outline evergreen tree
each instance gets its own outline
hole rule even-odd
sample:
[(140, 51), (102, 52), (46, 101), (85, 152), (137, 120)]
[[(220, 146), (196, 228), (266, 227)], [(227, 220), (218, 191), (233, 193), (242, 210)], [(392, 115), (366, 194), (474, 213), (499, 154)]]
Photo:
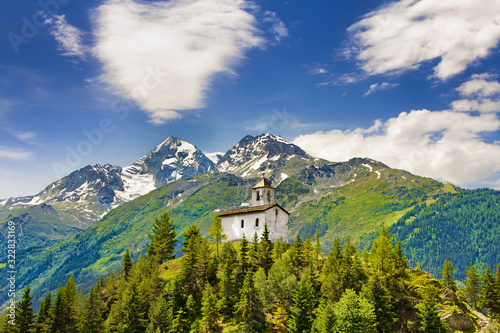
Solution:
[(31, 294), (31, 290), (28, 284), (24, 292), (21, 300), (17, 303), (16, 310), (16, 326), (17, 332), (22, 333), (27, 333), (32, 332), (35, 326), (34, 323), (35, 316), (34, 315), (34, 311), (32, 307), (32, 301), (33, 297)]
[(48, 328), (52, 319), (51, 315), (52, 309), (52, 297), (50, 292), (48, 292), (40, 304), (40, 308), (36, 318), (36, 322), (35, 333), (43, 333), (48, 331)]
[(297, 286), (297, 279), (293, 272), (293, 269), (289, 255), (286, 253), (281, 260), (276, 261), (271, 268), (268, 274), (268, 280), (270, 291), (270, 295), (274, 302), (279, 301), (281, 305), (288, 309), (292, 308), (292, 299)]
[(272, 263), (272, 243), (269, 238), (269, 231), (266, 223), (264, 227), (264, 230), (262, 234), (260, 243), (258, 245), (258, 250), (259, 266), (263, 268), (266, 275), (271, 267)]
[(281, 260), (282, 259), (282, 255), (284, 254), (286, 250), (286, 246), (284, 242), (282, 237), (281, 237), (277, 239), (273, 246), (273, 252), (272, 257), (273, 261)]
[(316, 232), (315, 235), (316, 243), (315, 241), (314, 249), (316, 256), (316, 266), (319, 271), (320, 268), (320, 264), (319, 257), (321, 250), (321, 244), (319, 234), (319, 232)]
[(379, 236), (374, 240), (371, 251), (370, 259), (371, 267), (377, 271), (381, 275), (381, 279), (382, 278), (392, 284), (392, 278), (394, 274), (394, 261), (392, 241), (390, 236), (384, 226), (380, 231)]
[(128, 285), (123, 296), (122, 310), (123, 312), (122, 321), (118, 326), (118, 332), (123, 333), (142, 333), (146, 331), (147, 325), (146, 307), (143, 301), (139, 285), (139, 279), (133, 278)]
[(375, 327), (376, 319), (373, 305), (368, 300), (358, 295), (353, 289), (347, 289), (338, 302), (334, 306), (334, 312), (336, 320), (336, 328), (335, 332), (358, 333), (365, 333), (376, 332)]
[(207, 284), (203, 293), (201, 313), (201, 317), (199, 331), (205, 333), (221, 332), (222, 328), (218, 320), (219, 316), (216, 305), (217, 302), (214, 294), (213, 294), (211, 286)]
[(240, 291), (240, 299), (236, 306), (236, 318), (238, 323), (240, 323), (240, 332), (252, 333), (257, 332), (263, 332), (266, 326), (265, 321), (265, 315), (263, 310), (263, 306), (256, 294), (254, 286), (254, 275), (251, 270), (247, 272), (243, 286)]
[(64, 288), (64, 296), (65, 318), (65, 332), (77, 332), (77, 326), (79, 321), (81, 300), (82, 295), (78, 292), (74, 277), (75, 276), (71, 275), (66, 284)]
[(121, 262), (122, 266), (121, 273), (123, 278), (127, 280), (128, 280), (129, 277), (132, 269), (133, 263), (130, 254), (129, 250), (127, 249), (125, 253)]
[(283, 333), (286, 332), (287, 328), (287, 323), (289, 319), (289, 314), (287, 310), (283, 305), (279, 299), (276, 304), (274, 306), (275, 310), (272, 315), (271, 321), (270, 321), (274, 330), (279, 333)]
[(65, 327), (66, 329), (66, 325), (68, 314), (68, 310), (66, 304), (64, 288), (61, 285), (58, 289), (56, 297), (54, 302), (54, 306), (52, 307), (52, 311), (50, 315), (52, 319), (49, 323), (49, 333), (62, 333), (66, 332)]
[(151, 241), (147, 246), (147, 252), (149, 256), (158, 255), (158, 264), (162, 264), (164, 262), (175, 258), (174, 252), (177, 241), (177, 235), (173, 221), (170, 218), (166, 212), (160, 216), (160, 219), (155, 219), (153, 226), (153, 234), (148, 235)]
[(363, 292), (366, 298), (373, 304), (376, 321), (376, 327), (378, 332), (391, 332), (393, 324), (397, 319), (397, 315), (394, 310), (393, 297), (389, 291), (384, 286), (381, 282), (379, 277), (377, 274), (373, 274), (364, 289)]
[(252, 267), (252, 269), (258, 267), (260, 262), (259, 257), (258, 240), (258, 236), (256, 232), (255, 232), (252, 239), (252, 243), (251, 246), (249, 250), (249, 260)]
[(106, 318), (104, 316), (106, 312), (105, 305), (101, 297), (102, 286), (99, 280), (95, 285), (90, 288), (89, 294), (85, 298), (83, 302), (80, 321), (78, 325), (80, 332), (91, 332), (95, 333), (104, 332), (105, 327), (104, 323)]
[(449, 257), (447, 257), (443, 265), (442, 277), (442, 282), (445, 287), (454, 291), (456, 291), (457, 290), (455, 278), (452, 275), (455, 270), (452, 265), (448, 258)]
[(314, 333), (329, 333), (334, 332), (335, 326), (335, 320), (334, 307), (332, 302), (323, 299), (320, 303), (317, 309), (317, 313), (316, 317), (313, 322), (311, 332)]
[(302, 240), (299, 234), (297, 234), (295, 242), (293, 243), (291, 255), (292, 261), (292, 263), (296, 277), (299, 277), (299, 274), (303, 267), (305, 263), (305, 258)]
[(173, 309), (171, 305), (168, 301), (164, 294), (151, 307), (149, 315), (150, 321), (148, 326), (147, 333), (166, 332), (170, 332), (172, 328), (173, 314)]
[(184, 296), (187, 298), (190, 294), (197, 300), (201, 301), (201, 297), (203, 286), (200, 284), (199, 259), (200, 246), (202, 242), (201, 232), (198, 226), (194, 225), (191, 225), (186, 232), (183, 233), (184, 238), (182, 250), (185, 253), (181, 259), (182, 266), (180, 275), (183, 280), (183, 284)]
[(486, 271), (482, 275), (481, 279), (483, 283), (482, 289), (482, 293), (481, 306), (489, 311), (491, 318), (495, 318), (496, 315), (500, 314), (500, 300), (498, 286), (498, 282), (494, 274), (492, 274), (491, 269), (488, 265)]
[(315, 299), (315, 293), (310, 278), (306, 274), (299, 282), (293, 297), (293, 308), (292, 306), (289, 322), (289, 332), (293, 333), (310, 332), (313, 320), (313, 314)]
[(208, 231), (207, 236), (212, 239), (212, 241), (216, 244), (217, 252), (217, 258), (219, 255), (219, 245), (222, 241), (227, 239), (227, 237), (224, 233), (223, 226), (222, 228), (221, 222), (221, 218), (217, 215), (216, 215), (213, 220), (212, 224)]
[(246, 275), (249, 264), (249, 251), (248, 253), (249, 249), (248, 248), (249, 244), (245, 236), (245, 234), (243, 234), (241, 242), (240, 259), (240, 273), (242, 281), (243, 279)]
[(408, 264), (407, 259), (403, 252), (402, 247), (401, 241), (399, 240), (393, 248), (393, 253), (394, 273), (396, 278), (399, 279), (404, 279), (408, 277)]
[(424, 288), (422, 293), (423, 299), (416, 307), (418, 311), (418, 315), (420, 319), (420, 325), (418, 329), (423, 332), (430, 333), (438, 333), (442, 331), (443, 327), (436, 307), (438, 295), (436, 290), (433, 285), (429, 285)]
[(464, 273), (468, 280), (462, 280), (465, 285), (464, 292), (467, 299), (472, 306), (476, 309), (478, 308), (478, 302), (480, 297), (481, 289), (481, 283), (479, 275), (476, 270), (472, 262), (468, 265), (468, 269), (464, 271)]

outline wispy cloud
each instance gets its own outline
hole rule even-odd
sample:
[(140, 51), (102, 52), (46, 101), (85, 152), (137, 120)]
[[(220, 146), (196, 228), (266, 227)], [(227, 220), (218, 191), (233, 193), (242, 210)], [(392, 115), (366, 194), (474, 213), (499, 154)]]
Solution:
[(51, 17), (46, 19), (45, 23), (51, 25), (50, 34), (55, 38), (58, 43), (58, 47), (62, 54), (61, 55), (78, 57), (84, 59), (86, 54), (88, 50), (86, 46), (83, 45), (82, 40), (83, 33), (78, 29), (66, 21), (65, 15), (55, 15)]
[(0, 159), (21, 160), (25, 160), (29, 159), (33, 157), (33, 153), (30, 151), (19, 148), (12, 148), (1, 146), (0, 147)]
[(265, 11), (264, 13), (264, 17), (263, 22), (266, 23), (270, 23), (271, 25), (271, 32), (273, 33), (275, 40), (279, 41), (283, 38), (288, 36), (288, 30), (282, 20), (278, 17), (277, 16), (275, 12), (269, 11)]
[(393, 84), (386, 82), (380, 83), (382, 84), (377, 83), (370, 85), (369, 89), (365, 92), (364, 97), (366, 97), (376, 92), (389, 89), (395, 87), (399, 86), (399, 83), (395, 83)]
[(265, 41), (257, 27), (257, 19), (245, 9), (250, 5), (244, 0), (181, 0), (170, 2), (150, 2), (127, 0), (109, 0), (99, 7), (95, 12), (96, 42), (94, 53), (102, 62), (104, 67), (103, 79), (108, 84), (139, 104), (149, 115), (153, 123), (161, 124), (170, 119), (179, 118), (185, 110), (197, 109), (204, 106), (211, 79), (218, 74), (235, 75), (235, 64), (243, 58), (246, 50), (264, 45)]
[(362, 69), (369, 75), (388, 73), (396, 73), (417, 68), (424, 62), (435, 59), (439, 59), (438, 63), (434, 68), (434, 75), (443, 80), (448, 78), (465, 70), (469, 64), (487, 56), (493, 48), (497, 47), (500, 36), (500, 2), (496, 0), (444, 0), (440, 1), (428, 0), (415, 1), (411, 0), (400, 0), (389, 4), (366, 15), (363, 19), (351, 26), (348, 30), (352, 36), (349, 47), (343, 50), (344, 55), (353, 56), (359, 61)]

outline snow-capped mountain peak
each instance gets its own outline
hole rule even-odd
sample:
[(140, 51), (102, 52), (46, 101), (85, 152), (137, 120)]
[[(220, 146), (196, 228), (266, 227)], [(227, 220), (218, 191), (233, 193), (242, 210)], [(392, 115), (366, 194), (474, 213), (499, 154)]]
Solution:
[(228, 151), (219, 161), (215, 168), (218, 172), (227, 172), (236, 174), (245, 177), (253, 177), (257, 174), (269, 169), (271, 164), (275, 163), (279, 160), (286, 157), (295, 156), (305, 158), (309, 158), (306, 152), (299, 147), (278, 136), (268, 133), (256, 137), (248, 136), (245, 137)]

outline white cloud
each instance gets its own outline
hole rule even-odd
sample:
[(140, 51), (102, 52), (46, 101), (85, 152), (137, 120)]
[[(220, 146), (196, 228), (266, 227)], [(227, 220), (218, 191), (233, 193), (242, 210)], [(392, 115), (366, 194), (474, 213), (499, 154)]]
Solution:
[(481, 114), (474, 116), (469, 114), (450, 111), (437, 111), (419, 110), (407, 113), (403, 112), (399, 116), (385, 121), (375, 121), (373, 126), (367, 129), (359, 128), (352, 130), (334, 130), (327, 132), (317, 132), (312, 134), (299, 136), (293, 142), (307, 151), (311, 155), (324, 158), (333, 161), (341, 161), (356, 157), (366, 157), (381, 161), (394, 168), (404, 169), (413, 173), (459, 184), (478, 182), (500, 171), (500, 145), (484, 142), (481, 137), (482, 133), (500, 130), (500, 121), (495, 114)]
[(465, 82), (456, 89), (463, 97), (470, 97), (467, 99), (463, 99), (452, 102), (451, 104), (453, 111), (466, 112), (472, 111), (487, 112), (500, 112), (500, 83), (491, 79), (493, 76), (487, 73), (475, 74), (471, 76), (471, 79)]
[(283, 38), (288, 36), (288, 30), (280, 18), (278, 17), (277, 16), (275, 12), (268, 11), (264, 12), (264, 17), (263, 21), (264, 23), (268, 23), (272, 24), (271, 31), (274, 35), (275, 40), (279, 41)]
[(483, 97), (495, 95), (500, 94), (500, 83), (496, 81), (488, 80), (488, 79), (492, 78), (492, 75), (488, 73), (481, 74), (476, 74), (472, 75), (471, 80), (464, 83), (459, 87), (456, 90), (460, 92), (464, 96), (478, 95)]
[(391, 84), (387, 82), (380, 83), (382, 84), (376, 83), (371, 85), (364, 95), (364, 97), (366, 97), (378, 91), (386, 90), (391, 88), (399, 86), (399, 83)]
[(63, 52), (62, 54), (66, 56), (75, 56), (80, 58), (84, 58), (87, 51), (87, 49), (82, 43), (82, 37), (83, 33), (78, 29), (67, 22), (64, 15), (55, 15), (45, 20), (45, 24), (51, 25), (50, 34), (54, 36), (59, 45), (59, 50)]
[(1, 146), (0, 147), (0, 158), (2, 159), (21, 160), (25, 160), (30, 159), (33, 155), (34, 154), (30, 151), (18, 148), (18, 149)]
[(262, 46), (265, 42), (257, 28), (255, 17), (246, 11), (247, 7), (245, 0), (178, 0), (166, 2), (151, 2), (127, 0), (109, 0), (98, 8), (95, 16), (97, 44), (93, 52), (103, 62), (105, 73), (102, 77), (107, 83), (138, 103), (150, 115), (152, 123), (162, 123), (173, 118), (180, 118), (182, 110), (189, 110), (203, 107), (205, 96), (214, 75), (222, 73), (233, 74), (235, 62), (244, 57), (244, 51), (250, 48)]
[(351, 46), (343, 51), (344, 55), (350, 56), (355, 55), (360, 62), (363, 70), (370, 75), (389, 73), (394, 73), (417, 68), (424, 62), (435, 59), (440, 59), (434, 70), (434, 75), (443, 80), (463, 71), (470, 64), (478, 59), (486, 57), (497, 45), (500, 38), (500, 2), (496, 0), (419, 0), (401, 0), (389, 4), (366, 15), (363, 19), (351, 26), (348, 30), (352, 35)]

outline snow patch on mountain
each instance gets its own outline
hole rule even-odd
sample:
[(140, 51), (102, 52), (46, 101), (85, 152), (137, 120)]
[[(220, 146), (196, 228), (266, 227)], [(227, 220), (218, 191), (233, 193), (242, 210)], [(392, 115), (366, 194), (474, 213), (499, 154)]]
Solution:
[(362, 165), (370, 170), (371, 173), (373, 171), (373, 167), (371, 165), (367, 164), (362, 164)]

